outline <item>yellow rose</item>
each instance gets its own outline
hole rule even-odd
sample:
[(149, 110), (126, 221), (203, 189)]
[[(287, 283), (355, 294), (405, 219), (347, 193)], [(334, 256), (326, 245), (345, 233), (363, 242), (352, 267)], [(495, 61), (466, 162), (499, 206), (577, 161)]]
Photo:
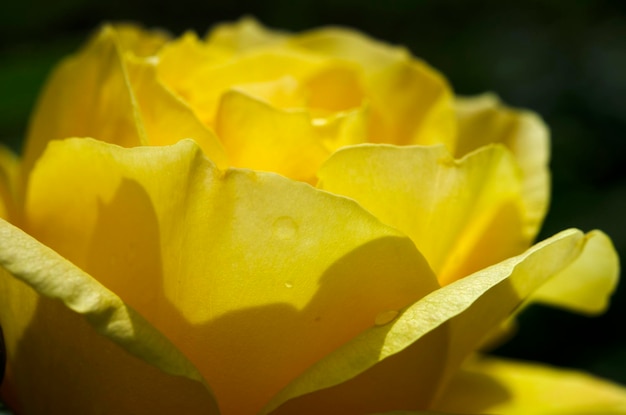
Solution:
[(268, 31), (250, 19), (214, 29), (204, 41), (189, 33), (176, 40), (131, 26), (104, 27), (80, 53), (64, 61), (51, 77), (35, 112), (21, 162), (5, 150), (0, 153), (0, 214), (9, 221), (0, 221), (0, 319), (8, 363), (0, 395), (18, 414), (105, 413), (263, 414), (375, 413), (401, 410), (461, 413), (621, 413), (626, 410), (626, 394), (621, 387), (580, 374), (479, 356), (476, 352), (530, 301), (540, 301), (591, 314), (603, 311), (617, 281), (619, 262), (609, 239), (603, 233), (567, 230), (531, 247), (548, 203), (548, 133), (536, 115), (503, 107), (494, 96), (456, 99), (441, 76), (401, 48), (387, 46), (345, 29), (324, 29), (296, 35)]

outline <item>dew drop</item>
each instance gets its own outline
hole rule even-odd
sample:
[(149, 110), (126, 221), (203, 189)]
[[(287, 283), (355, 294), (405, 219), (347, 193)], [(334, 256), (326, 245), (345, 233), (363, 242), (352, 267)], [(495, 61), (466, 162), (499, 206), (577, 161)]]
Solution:
[(284, 240), (293, 238), (296, 234), (298, 230), (298, 226), (292, 218), (287, 216), (283, 216), (275, 220), (273, 226), (273, 232), (274, 236), (280, 239)]
[(291, 282), (285, 282), (284, 285), (285, 287), (290, 289), (293, 288), (293, 283)]
[(157, 66), (158, 65), (160, 60), (158, 56), (153, 56), (155, 55), (145, 58), (145, 62), (153, 66)]
[(375, 325), (380, 326), (387, 324), (393, 320), (399, 315), (398, 311), (394, 310), (389, 310), (378, 314), (375, 319)]

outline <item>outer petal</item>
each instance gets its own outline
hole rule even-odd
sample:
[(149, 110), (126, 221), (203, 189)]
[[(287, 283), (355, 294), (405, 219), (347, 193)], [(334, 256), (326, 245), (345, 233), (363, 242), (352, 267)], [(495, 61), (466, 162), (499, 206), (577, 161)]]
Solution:
[(164, 410), (198, 414), (217, 413), (217, 408), (198, 371), (168, 340), (118, 297), (71, 263), (20, 230), (0, 219), (0, 294), (2, 298), (0, 321), (7, 349), (8, 373), (2, 387), (2, 398), (23, 414), (76, 413), (86, 414), (115, 413), (150, 414)]
[(94, 276), (139, 311), (174, 342), (201, 371), (213, 389), (224, 413), (255, 413), (281, 388), (319, 359), (374, 324), (379, 314), (402, 308), (436, 288), (434, 276), (409, 239), (377, 221), (354, 202), (275, 175), (241, 170), (217, 171), (190, 140), (171, 147), (123, 149), (91, 140), (78, 139), (52, 143), (33, 172), (27, 207), (30, 231)]
[(389, 324), (370, 329), (317, 363), (274, 398), (263, 413), (283, 414), (306, 414), (323, 413), (333, 410), (347, 415), (379, 411), (428, 409), (466, 357), (473, 352), (487, 334), (501, 323), (543, 284), (574, 264), (586, 247), (587, 237), (575, 229), (561, 233), (533, 247), (524, 253), (441, 288), (399, 313), (398, 317)]
[(154, 64), (156, 57), (144, 59), (137, 58), (157, 50), (165, 43), (165, 37), (157, 32), (145, 32), (133, 26), (124, 25), (117, 27), (105, 26), (81, 52), (63, 62), (52, 75), (40, 100), (31, 124), (25, 152), (24, 170), (29, 171), (50, 140), (89, 136), (126, 147), (142, 145), (167, 145), (184, 138), (194, 138), (209, 157), (222, 167), (226, 167), (227, 163), (224, 151), (215, 135), (202, 124), (191, 109), (158, 80)]
[(586, 250), (570, 267), (546, 284), (533, 296), (532, 300), (567, 308), (579, 312), (590, 314), (598, 314), (604, 312), (608, 306), (609, 297), (616, 289), (620, 273), (619, 258), (609, 237), (600, 231), (589, 232), (589, 239)]
[(244, 17), (235, 23), (228, 23), (220, 24), (211, 29), (206, 38), (206, 42), (209, 47), (219, 49), (233, 53), (239, 53), (250, 50), (279, 44), (284, 42), (288, 35), (283, 32), (269, 29), (260, 24), (257, 20), (251, 17)]
[(455, 155), (460, 157), (482, 146), (492, 143), (501, 143), (507, 146), (513, 153), (522, 170), (524, 179), (523, 184), (524, 198), (528, 220), (525, 225), (526, 235), (532, 240), (536, 235), (545, 216), (549, 202), (550, 182), (548, 165), (549, 157), (549, 131), (538, 115), (531, 112), (512, 109), (502, 105), (498, 98), (491, 94), (485, 94), (477, 97), (456, 99), (456, 108), (458, 123), (458, 145)]
[(109, 26), (105, 26), (89, 43), (81, 52), (64, 60), (54, 71), (40, 97), (31, 122), (25, 148), (23, 168), (26, 172), (30, 171), (36, 160), (44, 150), (49, 141), (71, 137), (93, 136), (101, 140), (129, 147), (146, 144), (147, 140), (145, 131), (140, 120), (137, 107), (118, 47), (115, 30)]
[(331, 27), (312, 31), (293, 36), (289, 41), (290, 46), (329, 57), (356, 62), (364, 67), (365, 73), (365, 94), (372, 104), (371, 141), (403, 145), (443, 143), (452, 151), (455, 147), (456, 124), (451, 90), (442, 76), (423, 62), (414, 58), (403, 48), (391, 47), (352, 30)]
[(19, 167), (19, 161), (17, 156), (10, 150), (0, 144), (0, 218), (11, 220), (16, 219), (16, 205), (18, 202), (17, 198), (18, 196), (17, 191)]
[(442, 284), (446, 284), (480, 269), (522, 252), (531, 244), (524, 234), (525, 215), (519, 171), (509, 152), (501, 146), (485, 147), (458, 161), (453, 159), (443, 146), (429, 147), (398, 147), (365, 145), (341, 149), (325, 163), (319, 173), (319, 187), (332, 192), (352, 197), (382, 221), (406, 233), (425, 256)]
[(465, 365), (464, 370), (458, 373), (434, 409), (462, 413), (489, 413), (529, 415), (549, 414), (554, 415), (614, 415), (626, 413), (626, 388), (582, 373), (519, 362), (490, 358), (480, 358), (469, 362)]
[(148, 57), (156, 55), (161, 48), (170, 40), (170, 36), (166, 32), (157, 30), (146, 30), (139, 26), (132, 24), (116, 24), (114, 27), (118, 37), (122, 50), (129, 52), (138, 57)]

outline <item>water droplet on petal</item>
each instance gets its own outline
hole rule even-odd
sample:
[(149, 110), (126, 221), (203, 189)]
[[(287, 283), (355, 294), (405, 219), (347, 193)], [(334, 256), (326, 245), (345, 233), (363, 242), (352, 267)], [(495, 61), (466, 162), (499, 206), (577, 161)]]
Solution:
[(287, 216), (283, 216), (275, 220), (273, 226), (273, 232), (274, 236), (280, 239), (284, 240), (293, 238), (297, 234), (298, 226), (292, 218)]
[(375, 319), (375, 325), (380, 326), (387, 324), (393, 320), (399, 315), (398, 311), (394, 310), (389, 310), (378, 314)]
[(145, 58), (145, 62), (153, 66), (157, 66), (158, 65), (160, 60), (158, 56), (150, 56)]
[(285, 282), (284, 286), (287, 288), (293, 288), (293, 283), (291, 282)]

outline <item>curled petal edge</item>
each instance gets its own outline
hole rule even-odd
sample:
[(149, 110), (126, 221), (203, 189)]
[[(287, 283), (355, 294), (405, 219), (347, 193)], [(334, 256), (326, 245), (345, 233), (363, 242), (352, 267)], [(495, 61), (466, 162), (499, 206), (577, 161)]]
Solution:
[(112, 341), (134, 356), (169, 374), (184, 377), (201, 383), (209, 390), (202, 376), (192, 364), (156, 329), (149, 324), (145, 319), (97, 281), (52, 250), (19, 229), (4, 220), (0, 219), (0, 265), (16, 278), (32, 288), (41, 295), (61, 301), (66, 307), (83, 316), (98, 333)]
[[(440, 328), (449, 332), (448, 350), (446, 360), (434, 394), (425, 401), (434, 402), (445, 389), (446, 385), (458, 370), (464, 360), (477, 348), (488, 333), (504, 321), (540, 287), (562, 272), (573, 273), (576, 262), (596, 233), (586, 235), (575, 228), (562, 232), (532, 247), (522, 254), (480, 271), (431, 293), (403, 311), (390, 326), (375, 327), (365, 332), (311, 367), (301, 376), (276, 395), (264, 409), (263, 414), (270, 413), (290, 401), (309, 394), (324, 393), (326, 389), (344, 386), (376, 365), (417, 343), (429, 333)], [(486, 317), (485, 307), (492, 310), (480, 327), (469, 330), (466, 323)], [(602, 253), (609, 256), (616, 255), (613, 249)]]

